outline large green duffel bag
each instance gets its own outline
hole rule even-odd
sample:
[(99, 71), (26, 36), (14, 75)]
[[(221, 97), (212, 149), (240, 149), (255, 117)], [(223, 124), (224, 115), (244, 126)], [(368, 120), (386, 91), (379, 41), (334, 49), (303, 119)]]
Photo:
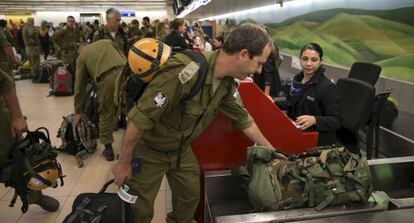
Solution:
[(248, 196), (255, 210), (260, 212), (265, 211), (275, 211), (308, 207), (315, 207), (316, 210), (320, 210), (328, 206), (339, 204), (347, 204), (364, 203), (368, 201), (372, 191), (372, 182), (368, 164), (366, 158), (358, 154), (349, 153), (345, 148), (321, 149), (295, 156), (286, 157), (272, 149), (261, 147), (250, 147), (247, 152), (247, 160), (246, 164), (238, 169), (238, 174), (243, 176)]

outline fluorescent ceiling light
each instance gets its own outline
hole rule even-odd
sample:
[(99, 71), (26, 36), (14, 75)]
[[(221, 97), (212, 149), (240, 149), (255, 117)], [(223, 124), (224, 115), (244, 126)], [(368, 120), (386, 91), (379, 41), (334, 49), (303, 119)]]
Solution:
[[(263, 6), (255, 8), (239, 11), (234, 12), (225, 14), (208, 17), (207, 17), (200, 19), (200, 21), (211, 20), (217, 20), (226, 18), (239, 16), (248, 14), (253, 13), (263, 13), (263, 11), (267, 10), (271, 10), (275, 8), (275, 7), (279, 7), (281, 6), (274, 4), (270, 4), (272, 5)], [(283, 7), (286, 7), (290, 5), (299, 3), (305, 1), (303, 0), (292, 0), (290, 1), (286, 1), (283, 3)]]

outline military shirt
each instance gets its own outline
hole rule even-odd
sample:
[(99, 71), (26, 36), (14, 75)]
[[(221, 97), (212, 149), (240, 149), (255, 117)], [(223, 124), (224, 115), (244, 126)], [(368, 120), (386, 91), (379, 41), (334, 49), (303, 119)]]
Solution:
[(56, 32), (52, 35), (52, 41), (55, 43), (64, 50), (77, 50), (78, 46), (78, 42), (80, 42), (81, 38), (79, 34), (76, 30), (77, 29), (73, 28), (65, 27), (65, 28)]
[(123, 51), (125, 56), (126, 54), (127, 56), (128, 50), (127, 37), (125, 33), (119, 29), (115, 34), (115, 38), (113, 38), (111, 34), (108, 30), (106, 26), (102, 28), (95, 31), (92, 42), (93, 41), (94, 42), (101, 39), (110, 39), (115, 42), (119, 49)]
[(139, 38), (139, 39), (142, 38), (143, 34), (141, 30), (137, 27), (131, 27), (128, 32), (128, 37), (130, 38), (136, 36), (140, 37)]
[(75, 94), (74, 98), (75, 102), (75, 112), (79, 114), (82, 110), (83, 103), (76, 103), (79, 102), (83, 102), (86, 93), (85, 91), (88, 80), (88, 78), (93, 78), (95, 81), (101, 77), (105, 73), (109, 71), (114, 68), (126, 65), (127, 60), (121, 50), (119, 50), (114, 42), (110, 40), (100, 40), (86, 46), (82, 51), (77, 60), (75, 84)]
[(11, 45), (7, 40), (5, 35), (2, 29), (0, 29), (0, 62), (6, 62), (8, 61), (7, 57), (8, 58), (7, 54), (5, 53), (3, 49), (7, 47), (11, 47)]
[(4, 72), (5, 71), (0, 70), (0, 95), (1, 95), (13, 89), (13, 81), (11, 77), (11, 76)]
[(39, 30), (35, 27), (34, 26), (29, 24), (25, 24), (22, 31), (23, 35), (23, 39), (26, 47), (35, 47), (40, 45), (39, 34)]
[(16, 42), (14, 38), (9, 29), (8, 30), (7, 28), (3, 30), (3, 32), (8, 42), (14, 47), (16, 47)]
[(236, 129), (244, 129), (252, 125), (253, 120), (243, 106), (237, 90), (237, 84), (234, 79), (230, 77), (226, 77), (219, 79), (213, 77), (213, 71), (218, 51), (205, 53), (209, 66), (208, 72), (202, 89), (193, 97), (185, 102), (185, 114), (181, 118), (180, 100), (190, 92), (198, 77), (197, 72), (196, 74), (186, 78), (184, 74), (191, 61), (188, 57), (176, 55), (169, 59), (155, 78), (149, 84), (140, 98), (136, 106), (132, 108), (128, 115), (128, 119), (134, 123), (139, 128), (144, 130), (141, 142), (150, 147), (162, 151), (174, 151), (178, 149), (182, 134), (187, 140), (185, 146), (202, 133), (214, 119), (219, 111), (229, 118)]

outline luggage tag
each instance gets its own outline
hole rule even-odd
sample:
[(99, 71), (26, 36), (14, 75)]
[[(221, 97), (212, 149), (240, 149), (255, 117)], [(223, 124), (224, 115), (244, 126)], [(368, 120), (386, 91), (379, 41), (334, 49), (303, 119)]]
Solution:
[[(124, 184), (121, 186), (120, 186), (117, 192), (118, 196), (124, 201), (128, 203), (133, 204), (135, 203), (138, 197), (138, 196), (133, 195), (128, 193), (129, 187), (128, 185)], [(139, 174), (141, 171), (142, 165), (142, 161), (143, 163), (142, 157), (138, 156), (134, 157), (133, 157), (131, 161), (131, 165), (132, 173), (135, 174)]]
[(124, 184), (118, 189), (117, 193), (120, 198), (124, 201), (128, 203), (133, 204), (135, 203), (138, 197), (138, 196), (133, 195), (128, 193), (129, 187), (128, 185)]

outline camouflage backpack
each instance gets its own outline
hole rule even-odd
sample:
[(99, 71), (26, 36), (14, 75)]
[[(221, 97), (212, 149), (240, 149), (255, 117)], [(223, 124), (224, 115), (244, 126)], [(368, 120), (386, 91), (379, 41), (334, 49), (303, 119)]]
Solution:
[(372, 189), (372, 182), (369, 167), (366, 158), (360, 155), (350, 153), (345, 148), (321, 149), (287, 158), (274, 150), (269, 149), (262, 147), (252, 147), (248, 148), (246, 165), (239, 168), (239, 173), (246, 181), (245, 188), (255, 211), (276, 211), (296, 208), (313, 207), (318, 211), (328, 206), (339, 204), (365, 203), (371, 195)]
[(86, 116), (82, 115), (80, 120), (77, 126), (75, 127), (71, 124), (74, 116), (73, 112), (66, 117), (63, 117), (63, 120), (61, 126), (58, 131), (57, 137), (60, 137), (62, 141), (62, 144), (59, 148), (60, 151), (73, 155), (74, 155), (78, 163), (78, 167), (83, 167), (83, 160), (86, 159), (87, 155), (95, 152), (97, 145), (96, 138), (98, 138), (98, 133), (94, 125)]

